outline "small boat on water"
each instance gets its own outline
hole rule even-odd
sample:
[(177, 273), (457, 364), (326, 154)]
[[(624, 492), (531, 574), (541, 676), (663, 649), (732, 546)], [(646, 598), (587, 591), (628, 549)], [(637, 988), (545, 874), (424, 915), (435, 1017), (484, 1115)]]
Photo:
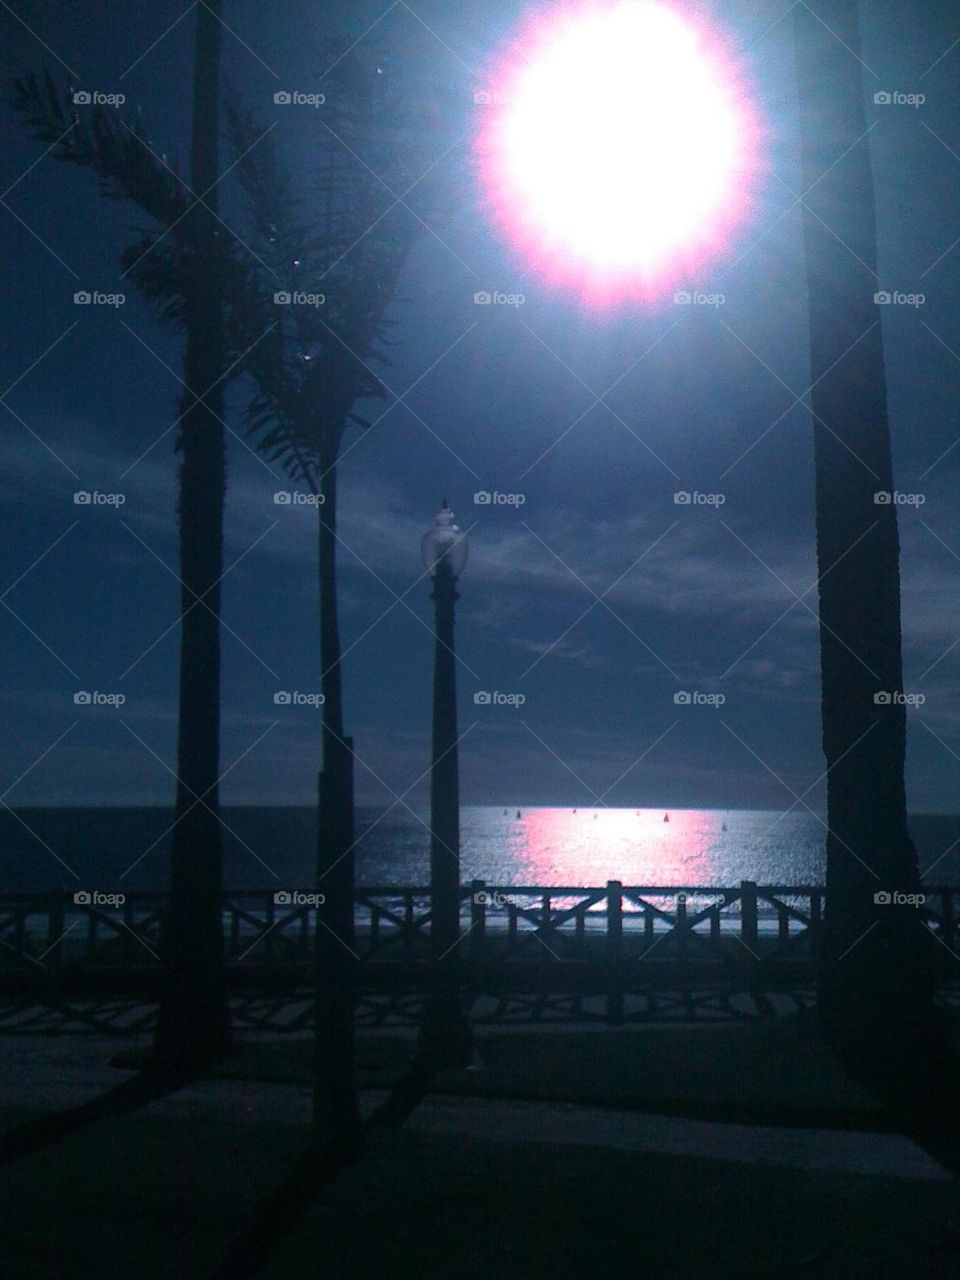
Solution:
[(520, 820), (522, 816), (521, 811), (518, 809), (516, 813), (516, 820)]
[(669, 823), (670, 819), (668, 813), (665, 813), (663, 818), (663, 822), (665, 823)]
[(575, 808), (572, 810), (573, 814), (575, 814), (577, 813), (577, 809)]

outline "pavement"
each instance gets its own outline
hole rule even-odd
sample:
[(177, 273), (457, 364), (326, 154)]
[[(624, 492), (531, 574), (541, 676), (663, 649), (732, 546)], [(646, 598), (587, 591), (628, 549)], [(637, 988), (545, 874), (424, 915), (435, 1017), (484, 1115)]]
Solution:
[[(407, 1130), (425, 1135), (470, 1137), (501, 1143), (551, 1144), (704, 1158), (733, 1163), (927, 1181), (949, 1180), (950, 1174), (910, 1139), (896, 1134), (858, 1130), (741, 1125), (646, 1113), (632, 1108), (433, 1093), (423, 1100), (405, 1124)], [(80, 1105), (130, 1077), (109, 1063), (120, 1046), (116, 1040), (91, 1036), (51, 1037), (0, 1036), (0, 1111), (6, 1129), (29, 1118)], [(300, 1084), (217, 1078), (198, 1082), (157, 1099), (144, 1109), (149, 1115), (181, 1121), (218, 1120), (241, 1126), (266, 1124), (304, 1132), (310, 1124), (311, 1090)], [(361, 1110), (367, 1115), (388, 1097), (383, 1089), (364, 1089), (360, 1096)]]

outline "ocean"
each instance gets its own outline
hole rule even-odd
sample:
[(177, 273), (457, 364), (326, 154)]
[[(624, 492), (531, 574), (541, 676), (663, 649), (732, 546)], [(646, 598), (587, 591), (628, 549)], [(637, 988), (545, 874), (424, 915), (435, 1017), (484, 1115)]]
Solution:
[[(823, 884), (825, 829), (809, 812), (690, 810), (657, 810), (467, 806), (462, 811), (462, 880), (481, 879), (492, 885), (598, 887), (615, 878), (628, 885), (734, 887), (744, 878), (763, 884), (810, 885)], [(110, 891), (162, 889), (167, 885), (172, 811), (167, 808), (87, 808), (22, 808), (13, 813), (0, 810), (0, 891), (42, 891), (56, 887)], [(309, 889), (314, 879), (316, 815), (311, 808), (224, 808), (224, 884), (231, 889)], [(426, 885), (429, 879), (428, 812), (397, 806), (387, 811), (362, 806), (358, 811), (357, 880), (360, 885)], [(960, 884), (960, 815), (919, 815), (910, 820), (921, 869), (927, 884)]]

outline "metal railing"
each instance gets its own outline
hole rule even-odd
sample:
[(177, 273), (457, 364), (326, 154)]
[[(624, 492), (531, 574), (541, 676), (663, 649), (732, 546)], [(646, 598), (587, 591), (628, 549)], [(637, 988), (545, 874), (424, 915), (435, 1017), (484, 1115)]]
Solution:
[[(821, 886), (758, 885), (746, 880), (735, 886), (630, 886), (611, 880), (604, 887), (492, 885), (478, 880), (461, 887), (462, 955), (465, 965), (488, 966), (535, 963), (541, 968), (602, 965), (622, 969), (625, 975), (644, 967), (684, 964), (719, 967), (764, 968), (813, 961), (820, 940), (825, 893)], [(68, 894), (58, 889), (47, 893), (0, 894), (0, 974), (32, 970), (50, 975), (67, 971), (113, 969), (141, 971), (159, 966), (162, 919), (168, 896), (155, 890), (123, 895)], [(225, 891), (222, 912), (225, 959), (230, 969), (281, 968), (313, 962), (316, 906), (293, 895), (264, 890)], [(395, 964), (418, 967), (430, 957), (431, 898), (428, 886), (360, 886), (355, 892), (356, 955), (365, 967)], [(921, 911), (930, 928), (952, 953), (957, 949), (955, 902), (960, 886), (927, 886)]]

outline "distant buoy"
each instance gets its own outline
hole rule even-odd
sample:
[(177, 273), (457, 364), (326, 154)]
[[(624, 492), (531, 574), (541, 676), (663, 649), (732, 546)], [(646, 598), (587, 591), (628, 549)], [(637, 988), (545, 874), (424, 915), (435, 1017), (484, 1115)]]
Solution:
[(595, 820), (598, 816), (597, 812), (596, 814), (595, 812), (593, 816)]
[(577, 809), (575, 808), (572, 810), (573, 814), (575, 814), (577, 813)]
[(521, 819), (522, 815), (520, 810), (517, 810), (516, 817), (517, 820)]
[(721, 828), (723, 832), (726, 832), (728, 828), (726, 822), (722, 822), (722, 828)]
[(663, 822), (668, 824), (670, 820), (668, 812), (664, 814)]
[(508, 811), (505, 809), (503, 812), (504, 816), (507, 816)]

